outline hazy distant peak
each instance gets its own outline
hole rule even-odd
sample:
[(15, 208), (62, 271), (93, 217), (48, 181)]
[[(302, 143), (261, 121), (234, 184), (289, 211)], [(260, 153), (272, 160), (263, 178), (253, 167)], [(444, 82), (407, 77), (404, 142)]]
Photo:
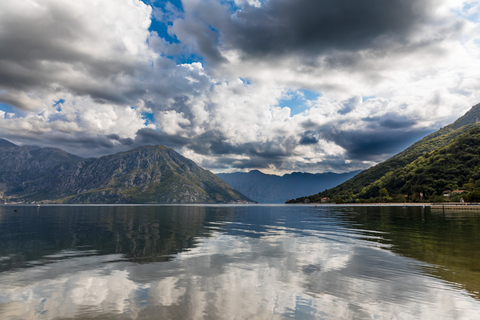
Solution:
[(249, 173), (254, 174), (259, 174), (266, 175), (264, 173), (259, 170), (256, 169), (254, 170), (249, 171)]
[(222, 179), (230, 185), (253, 200), (263, 203), (283, 203), (289, 199), (297, 198), (299, 195), (312, 194), (334, 187), (356, 175), (359, 171), (340, 174), (332, 173), (315, 174), (307, 173), (295, 172), (281, 176), (265, 174), (256, 169), (249, 172), (225, 173), (216, 174)]

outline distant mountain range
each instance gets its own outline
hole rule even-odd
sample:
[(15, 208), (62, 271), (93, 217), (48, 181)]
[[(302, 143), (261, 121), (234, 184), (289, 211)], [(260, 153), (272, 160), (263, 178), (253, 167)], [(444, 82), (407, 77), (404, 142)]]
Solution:
[(129, 151), (97, 158), (85, 159), (54, 148), (42, 148), (34, 146), (19, 146), (0, 138), (0, 195), (12, 201), (48, 201), (60, 203), (226, 203), (250, 200), (209, 171), (202, 169), (193, 162), (170, 149), (162, 146), (144, 146)]
[(400, 153), (385, 161), (360, 173), (353, 178), (343, 183), (338, 186), (314, 195), (305, 194), (301, 197), (289, 202), (302, 202), (308, 197), (311, 202), (320, 202), (321, 198), (326, 197), (340, 201), (353, 202), (364, 200), (409, 200), (422, 199), (426, 200), (441, 199), (444, 191), (460, 188), (464, 188), (470, 191), (480, 186), (477, 182), (480, 178), (479, 168), (480, 164), (480, 151), (477, 147), (480, 143), (479, 127), (480, 111), (480, 103), (470, 109), (466, 114), (450, 125), (446, 126), (422, 139)]
[(294, 173), (281, 176), (264, 174), (256, 169), (247, 173), (225, 173), (217, 174), (217, 176), (242, 193), (252, 199), (261, 203), (285, 203), (287, 200), (296, 198), (306, 194), (312, 194), (335, 186), (355, 176), (359, 171), (340, 174), (330, 173), (315, 174), (294, 172)]

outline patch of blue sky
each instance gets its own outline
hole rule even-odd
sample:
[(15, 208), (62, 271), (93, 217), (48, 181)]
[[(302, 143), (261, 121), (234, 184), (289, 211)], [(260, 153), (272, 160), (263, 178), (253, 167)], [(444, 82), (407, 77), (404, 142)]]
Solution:
[(58, 111), (60, 111), (58, 112), (62, 111), (61, 107), (62, 105), (65, 101), (64, 99), (60, 99), (56, 101), (53, 102), (55, 102), (52, 107), (53, 107)]
[[(144, 123), (145, 125), (154, 124), (156, 123), (154, 116), (154, 114), (150, 112), (141, 112), (140, 114), (142, 118), (145, 122)], [(134, 110), (137, 109), (137, 108), (138, 107), (134, 106), (129, 107)]]
[(249, 79), (243, 78), (239, 78), (243, 83), (245, 85), (251, 85), (252, 83)]
[(12, 108), (10, 105), (2, 103), (0, 103), (0, 110), (6, 112), (14, 112), (13, 106)]
[[(233, 13), (242, 8), (242, 7), (237, 4), (234, 0), (223, 0), (222, 3), (223, 4), (227, 6), (230, 10)], [(262, 5), (268, 1), (269, 0), (257, 0), (257, 1), (254, 2), (259, 4), (261, 5), (259, 6), (264, 6)], [(249, 4), (247, 3), (251, 2), (253, 5), (254, 1), (251, 1), (246, 0), (242, 3)]]
[(228, 0), (226, 1), (222, 1), (222, 5), (223, 3), (229, 10), (232, 14), (241, 9), (241, 6), (234, 1), (232, 0)]
[(363, 96), (362, 99), (362, 103), (363, 103), (370, 99), (373, 99), (377, 96)]
[(21, 110), (4, 103), (0, 103), (0, 111), (3, 111), (9, 114), (9, 118), (15, 118), (24, 117), (27, 113)]
[(152, 113), (146, 112), (142, 112), (144, 113), (141, 113), (142, 118), (145, 122), (144, 123), (145, 125), (154, 124), (156, 123), (154, 116), (154, 114)]
[(304, 97), (307, 100), (315, 100), (322, 96), (322, 94), (320, 93), (308, 90), (298, 90)]
[[(181, 1), (179, 0), (162, 1), (142, 0), (145, 4), (152, 6), (153, 10), (149, 31), (155, 31), (159, 36), (163, 38), (167, 41), (171, 43), (179, 43), (179, 41), (168, 33), (168, 27), (172, 24), (171, 19), (171, 14), (168, 13), (172, 8), (179, 12), (183, 12), (183, 7)], [(163, 14), (159, 15), (163, 18), (162, 21), (158, 20), (158, 15), (154, 14), (156, 10), (160, 10)]]
[(291, 116), (293, 116), (302, 113), (310, 107), (308, 102), (313, 101), (317, 99), (323, 95), (317, 92), (301, 89), (303, 90), (288, 91), (283, 99), (279, 100), (278, 106), (282, 107), (286, 107), (290, 108), (291, 112)]
[(182, 54), (177, 56), (169, 57), (167, 57), (171, 59), (174, 61), (178, 64), (191, 64), (195, 62), (197, 62), (201, 63), (204, 67), (205, 63), (205, 59), (202, 57), (198, 55), (191, 53), (189, 54)]
[(166, 40), (167, 42), (172, 43), (179, 43), (179, 42), (176, 37), (172, 36), (168, 33), (168, 26), (166, 23), (159, 21), (155, 19), (152, 19), (149, 31), (155, 31), (158, 35), (160, 37)]
[(459, 10), (453, 10), (456, 14), (460, 16), (473, 22), (480, 22), (480, 8), (477, 7), (477, 10), (471, 10), (474, 9), (477, 5), (478, 7), (478, 2), (474, 1), (464, 4), (464, 6)]
[(471, 21), (476, 23), (480, 22), (480, 13), (478, 12), (477, 12), (473, 14), (470, 14), (467, 18)]
[[(142, 0), (145, 4), (152, 6), (154, 10), (161, 10), (163, 13), (159, 15), (152, 14), (149, 30), (156, 32), (159, 37), (164, 39), (168, 44), (180, 44), (180, 41), (173, 35), (168, 32), (168, 28), (173, 24), (171, 20), (173, 15), (175, 15), (168, 11), (175, 10), (179, 13), (183, 13), (183, 7), (180, 0), (163, 1), (147, 0)], [(173, 60), (177, 64), (190, 64), (195, 62), (199, 62), (203, 65), (206, 63), (203, 57), (191, 52), (184, 51), (175, 55), (165, 55), (166, 58)], [(162, 16), (164, 19), (159, 20)]]

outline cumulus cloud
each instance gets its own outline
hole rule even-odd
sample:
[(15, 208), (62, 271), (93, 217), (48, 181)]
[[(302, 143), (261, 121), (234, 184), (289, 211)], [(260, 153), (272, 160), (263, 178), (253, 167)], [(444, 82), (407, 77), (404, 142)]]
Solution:
[(138, 72), (138, 63), (148, 61), (153, 58), (146, 43), (136, 39), (146, 39), (150, 22), (151, 8), (138, 1), (128, 1), (118, 6), (112, 1), (84, 1), (67, 5), (58, 0), (27, 1), (8, 1), (3, 2), (0, 17), (3, 32), (0, 35), (0, 42), (2, 46), (0, 53), (0, 84), (6, 93), (13, 97), (20, 92), (29, 93), (38, 100), (37, 104), (12, 103), (15, 107), (33, 108), (41, 106), (43, 101), (42, 93), (64, 90), (80, 96), (87, 95), (100, 101), (129, 102), (127, 89), (124, 82), (129, 80), (127, 76)]
[(206, 167), (214, 170), (261, 169), (270, 173), (341, 171), (363, 169), (394, 154), (416, 139), (452, 121), (479, 101), (480, 67), (478, 4), (474, 1), (367, 0), (361, 3), (352, 0), (332, 1), (282, 0), (252, 1), (183, 0), (181, 5), (168, 2), (129, 0), (82, 1), (73, 3), (56, 0), (7, 1), (0, 5), (0, 135), (18, 143), (56, 146), (84, 156), (97, 156), (147, 144), (163, 144), (172, 147)]

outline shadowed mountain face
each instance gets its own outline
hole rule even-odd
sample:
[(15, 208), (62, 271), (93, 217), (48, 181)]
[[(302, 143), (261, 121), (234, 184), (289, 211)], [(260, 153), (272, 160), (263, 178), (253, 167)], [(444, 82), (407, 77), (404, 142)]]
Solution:
[[(360, 173), (351, 179), (334, 188), (309, 197), (313, 201), (319, 201), (322, 197), (341, 198), (346, 201), (355, 201), (355, 199), (367, 199), (379, 196), (379, 190), (385, 188), (391, 193), (400, 193), (410, 195), (421, 192), (432, 195), (436, 195), (443, 190), (451, 188), (456, 184), (460, 183), (460, 188), (463, 183), (469, 182), (469, 178), (463, 178), (472, 174), (457, 176), (458, 180), (449, 184), (448, 181), (442, 185), (427, 185), (424, 191), (423, 185), (415, 185), (418, 181), (414, 179), (410, 184), (415, 184), (410, 188), (403, 188), (408, 179), (393, 179), (404, 173), (420, 174), (420, 171), (412, 173), (410, 167), (416, 160), (421, 161), (421, 158), (429, 157), (429, 153), (439, 150), (456, 141), (461, 136), (478, 126), (477, 122), (480, 118), (480, 103), (474, 106), (463, 116), (450, 125), (446, 126), (422, 139), (400, 153), (385, 161)], [(304, 197), (293, 200), (293, 202), (302, 202)], [(463, 156), (459, 153), (451, 157)], [(461, 148), (452, 148), (451, 150), (461, 150)]]
[(0, 171), (0, 184), (6, 196), (28, 201), (53, 200), (66, 203), (223, 203), (249, 199), (228, 185), (209, 171), (202, 169), (193, 162), (170, 149), (162, 146), (145, 146), (125, 152), (94, 159), (84, 159), (67, 153), (58, 149), (27, 146), (16, 146), (5, 140), (0, 140), (0, 160), (2, 164)]
[(256, 169), (247, 173), (242, 173), (216, 174), (221, 178), (236, 189), (256, 201), (263, 203), (285, 203), (287, 200), (306, 195), (314, 194), (326, 189), (331, 188), (353, 177), (359, 171), (341, 174), (331, 173), (314, 174), (295, 172), (291, 174), (286, 174), (282, 176), (264, 174)]
[(0, 139), (0, 147), (3, 148), (16, 147), (16, 145), (4, 139)]

